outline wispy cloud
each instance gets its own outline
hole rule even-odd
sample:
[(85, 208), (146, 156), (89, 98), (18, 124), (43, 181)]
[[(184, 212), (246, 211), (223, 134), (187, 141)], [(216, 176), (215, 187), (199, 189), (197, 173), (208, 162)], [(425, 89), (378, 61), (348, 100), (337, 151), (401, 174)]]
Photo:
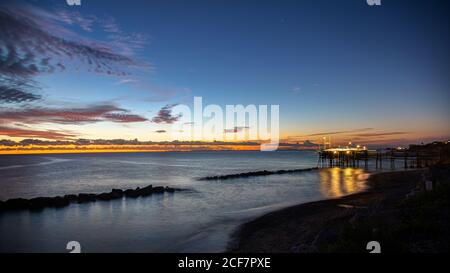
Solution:
[(365, 138), (376, 137), (393, 136), (409, 134), (411, 132), (407, 132), (395, 131), (393, 132), (389, 132), (371, 133), (353, 134), (353, 136), (360, 137), (367, 137)]
[(249, 127), (245, 126), (246, 127), (242, 126), (240, 127), (235, 127), (231, 129), (224, 129), (224, 133), (238, 133), (243, 131), (244, 130), (249, 129)]
[(167, 105), (160, 109), (157, 114), (151, 121), (158, 124), (164, 123), (167, 124), (172, 124), (176, 122), (181, 118), (181, 114), (175, 115), (172, 114), (172, 108), (176, 106), (178, 104), (169, 104), (171, 105)]
[(138, 81), (137, 79), (129, 78), (124, 78), (126, 79), (122, 79), (116, 82), (115, 85), (120, 85), (124, 84), (137, 83)]
[(0, 90), (3, 102), (14, 103), (33, 100), (38, 98), (34, 93), (39, 87), (32, 79), (36, 76), (45, 73), (52, 73), (65, 70), (68, 62), (85, 66), (88, 71), (110, 75), (122, 76), (129, 75), (131, 67), (136, 67), (137, 63), (122, 51), (115, 50), (112, 42), (111, 45), (81, 38), (65, 27), (64, 24), (70, 25), (74, 24), (79, 25), (84, 31), (90, 31), (98, 18), (92, 16), (84, 17), (79, 14), (65, 11), (55, 14), (50, 13), (36, 7), (16, 5), (0, 5)]
[(118, 113), (107, 113), (103, 115), (103, 118), (108, 121), (116, 122), (121, 123), (128, 123), (143, 122), (148, 120), (147, 118), (137, 115), (132, 114)]
[(52, 18), (60, 21), (72, 26), (78, 26), (83, 29), (83, 30), (88, 32), (92, 32), (95, 23), (99, 19), (95, 16), (91, 15), (85, 16), (81, 14), (81, 13), (77, 11), (60, 10), (56, 12), (56, 16)]
[(125, 75), (126, 71), (122, 71), (124, 65), (131, 65), (135, 63), (131, 58), (115, 52), (110, 48), (100, 45), (83, 41), (74, 41), (64, 38), (64, 33), (50, 33), (39, 27), (46, 24), (31, 10), (22, 10), (22, 13), (4, 9), (0, 9), (0, 18), (1, 26), (0, 31), (2, 38), (2, 55), (5, 60), (1, 62), (0, 73), (6, 75), (19, 76), (23, 77), (30, 76), (45, 72), (53, 72), (57, 67), (57, 62), (64, 61), (68, 59), (76, 59), (88, 65), (93, 71), (101, 73), (121, 75)]
[(108, 121), (112, 122), (125, 123), (142, 122), (147, 120), (146, 118), (137, 115), (131, 114), (127, 110), (111, 105), (95, 105), (90, 107), (66, 109), (62, 108), (27, 108), (19, 110), (0, 111), (0, 123), (14, 123), (18, 122), (26, 124), (54, 123), (59, 124), (78, 124), (91, 123), (103, 121)]
[(113, 17), (109, 17), (105, 19), (99, 19), (98, 22), (103, 31), (108, 34), (109, 44), (128, 55), (134, 55), (136, 51), (145, 47), (149, 42), (149, 36), (145, 34), (139, 33), (127, 33), (124, 31), (122, 29)]
[(0, 85), (0, 103), (18, 103), (35, 101), (41, 99), (40, 95), (24, 91), (16, 87), (10, 86), (6, 86)]
[(351, 133), (362, 132), (367, 131), (374, 130), (374, 128), (361, 128), (359, 129), (350, 130), (336, 131), (331, 131), (316, 133), (307, 135), (305, 135), (309, 137), (320, 136), (325, 136), (341, 134), (347, 134)]
[(0, 126), (0, 135), (12, 137), (16, 137), (37, 138), (42, 138), (56, 140), (70, 140), (77, 136), (74, 134), (59, 131), (53, 130), (48, 130), (44, 131), (27, 129), (17, 128), (12, 127)]

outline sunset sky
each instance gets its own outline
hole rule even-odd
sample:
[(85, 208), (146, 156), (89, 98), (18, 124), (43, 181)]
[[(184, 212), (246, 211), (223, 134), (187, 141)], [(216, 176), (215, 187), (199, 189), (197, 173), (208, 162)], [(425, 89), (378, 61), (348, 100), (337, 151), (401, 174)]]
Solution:
[(68, 6), (64, 0), (42, 1), (2, 1), (0, 5), (0, 139), (40, 138), (49, 140), (85, 138), (92, 139), (108, 139), (171, 140), (168, 130), (176, 119), (171, 112), (172, 105), (181, 104), (192, 105), (194, 96), (202, 96), (204, 104), (216, 104), (224, 107), (228, 104), (280, 105), (281, 139), (292, 142), (308, 140), (320, 142), (323, 136), (331, 136), (333, 143), (355, 141), (365, 144), (384, 144), (395, 145), (448, 139), (450, 135), (450, 79), (449, 2), (437, 0), (407, 1), (383, 1), (381, 6), (368, 6), (365, 0), (345, 0), (283, 1), (274, 6), (274, 1), (113, 1), (83, 0), (80, 7)]

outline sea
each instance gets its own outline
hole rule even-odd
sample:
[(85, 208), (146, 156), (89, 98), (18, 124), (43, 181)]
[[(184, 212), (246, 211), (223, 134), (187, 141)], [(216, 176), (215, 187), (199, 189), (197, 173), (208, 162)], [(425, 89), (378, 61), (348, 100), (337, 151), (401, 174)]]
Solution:
[(319, 155), (314, 151), (287, 151), (269, 152), (247, 151), (209, 151), (204, 152), (120, 153), (110, 153), (43, 155), (0, 155), (0, 201), (12, 198), (29, 198), (45, 196), (59, 196), (68, 194), (109, 192), (112, 188), (125, 189), (148, 186), (168, 186), (187, 190), (173, 193), (155, 194), (147, 197), (131, 198), (72, 205), (62, 208), (47, 208), (41, 211), (18, 211), (0, 212), (0, 252), (67, 252), (67, 242), (75, 241), (80, 244), (82, 252), (142, 252), (147, 253), (224, 252), (232, 241), (234, 233), (242, 224), (266, 213), (297, 204), (333, 198), (364, 191), (370, 171), (358, 168), (324, 168), (306, 172), (222, 180), (202, 181), (202, 177), (266, 170), (271, 171), (317, 167)]

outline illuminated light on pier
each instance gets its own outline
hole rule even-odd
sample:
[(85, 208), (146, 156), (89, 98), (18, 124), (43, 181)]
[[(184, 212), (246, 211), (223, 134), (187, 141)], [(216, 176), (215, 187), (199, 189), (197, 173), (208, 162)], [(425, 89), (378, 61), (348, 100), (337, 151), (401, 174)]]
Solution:
[(329, 167), (337, 166), (348, 167), (359, 167), (361, 161), (363, 161), (365, 166), (368, 167), (369, 153), (377, 152), (367, 150), (366, 146), (361, 147), (361, 145), (351, 146), (352, 142), (348, 142), (350, 146), (333, 148), (323, 149), (319, 151), (319, 160), (318, 164), (323, 166), (327, 163)]
[(358, 147), (348, 147), (342, 148), (340, 147), (336, 148), (332, 148), (324, 149), (321, 151), (328, 152), (332, 152), (336, 154), (336, 153), (345, 152), (350, 152), (365, 151), (367, 150), (366, 146), (360, 147), (360, 145), (356, 146)]
[[(359, 168), (361, 163), (367, 168), (369, 160), (374, 160), (376, 169), (382, 169), (384, 164), (389, 164), (391, 169), (395, 169), (398, 166), (403, 166), (405, 169), (410, 168), (418, 168), (427, 167), (439, 161), (442, 156), (442, 147), (434, 152), (430, 152), (413, 146), (412, 148), (399, 147), (380, 150), (368, 150), (366, 146), (357, 145), (352, 147), (348, 146), (344, 148), (340, 147), (324, 149), (319, 150), (318, 166), (339, 167), (354, 167)], [(448, 145), (448, 141), (446, 142), (436, 142), (431, 145)]]

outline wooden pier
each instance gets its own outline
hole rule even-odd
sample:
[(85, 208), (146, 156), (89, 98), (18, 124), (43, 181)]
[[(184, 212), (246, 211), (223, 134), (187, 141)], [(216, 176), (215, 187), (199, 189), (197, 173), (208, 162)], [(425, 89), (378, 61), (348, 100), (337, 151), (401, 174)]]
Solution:
[(422, 153), (415, 151), (411, 151), (408, 149), (393, 149), (380, 151), (374, 150), (368, 150), (364, 148), (345, 148), (335, 148), (323, 149), (319, 151), (319, 156), (318, 167), (349, 167), (358, 168), (363, 167), (367, 169), (370, 161), (375, 161), (375, 169), (382, 169), (388, 167), (392, 169), (401, 168), (421, 168), (430, 166), (438, 161), (439, 161), (439, 156), (427, 153)]

